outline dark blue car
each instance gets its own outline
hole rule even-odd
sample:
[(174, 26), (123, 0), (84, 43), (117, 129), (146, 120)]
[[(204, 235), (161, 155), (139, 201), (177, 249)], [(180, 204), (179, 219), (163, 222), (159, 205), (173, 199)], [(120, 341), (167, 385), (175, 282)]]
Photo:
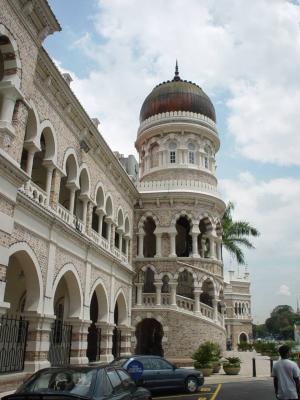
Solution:
[(123, 357), (115, 359), (111, 365), (123, 367), (126, 370), (131, 361), (136, 360), (142, 363), (144, 367), (144, 371), (140, 380), (140, 384), (150, 390), (150, 392), (171, 389), (184, 390), (190, 393), (195, 393), (204, 382), (203, 374), (195, 369), (179, 368), (169, 362), (162, 357), (149, 355), (141, 356), (138, 355), (130, 357)]

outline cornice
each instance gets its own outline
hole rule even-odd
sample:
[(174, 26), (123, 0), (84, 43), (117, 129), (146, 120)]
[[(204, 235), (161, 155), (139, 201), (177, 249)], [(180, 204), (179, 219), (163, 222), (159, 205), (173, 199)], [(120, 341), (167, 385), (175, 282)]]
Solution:
[[(90, 149), (88, 153), (97, 163), (108, 168), (110, 173), (117, 181), (115, 182), (117, 186), (121, 186), (125, 194), (129, 197), (130, 201), (134, 201), (139, 195), (135, 186), (119, 161), (116, 157), (99, 131), (59, 71), (43, 47), (39, 52), (38, 61), (38, 67), (42, 69), (45, 75), (56, 81), (56, 85), (60, 88), (54, 95), (59, 103), (59, 97), (64, 99), (64, 103), (71, 106), (71, 112), (75, 118), (70, 118), (70, 113), (65, 112), (65, 106), (58, 107), (52, 99), (49, 93), (52, 84), (47, 86), (46, 82), (42, 83), (44, 78), (40, 76), (41, 82), (35, 78), (36, 84), (50, 103), (79, 141), (84, 140), (86, 141)], [(76, 131), (70, 122), (77, 126)]]
[[(53, 34), (54, 32), (61, 31), (61, 27), (50, 7), (46, 0), (27, 0), (26, 2), (22, 2), (19, 0), (8, 0), (9, 4), (17, 15), (27, 31), (31, 37), (38, 47), (40, 47), (42, 42), (49, 34)], [(34, 23), (34, 19), (37, 19), (42, 28), (40, 31), (36, 32), (37, 28)]]

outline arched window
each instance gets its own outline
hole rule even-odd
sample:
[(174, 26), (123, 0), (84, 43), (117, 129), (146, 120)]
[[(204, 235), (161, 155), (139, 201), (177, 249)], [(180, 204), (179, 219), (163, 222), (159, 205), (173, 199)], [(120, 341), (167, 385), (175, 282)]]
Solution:
[(193, 143), (189, 143), (188, 146), (188, 160), (189, 164), (195, 164), (195, 147)]
[(177, 146), (176, 142), (171, 142), (169, 145), (169, 161), (171, 164), (175, 164), (176, 162), (176, 152)]
[(143, 292), (146, 293), (155, 293), (156, 291), (154, 283), (154, 272), (151, 268), (147, 268), (147, 269), (145, 272), (144, 279), (144, 283)]
[(154, 168), (159, 166), (159, 161), (158, 157), (159, 147), (157, 143), (156, 143), (154, 144), (153, 144), (150, 150), (151, 164), (151, 168)]
[(182, 296), (193, 299), (194, 297), (194, 279), (192, 273), (186, 270), (185, 270), (181, 272), (180, 271), (178, 278), (177, 294), (181, 296)]
[(189, 257), (192, 252), (192, 238), (190, 234), (190, 224), (186, 216), (182, 216), (177, 220), (176, 225), (177, 234), (176, 237), (176, 255), (179, 257)]
[(156, 228), (156, 226), (155, 222), (152, 217), (147, 217), (147, 218), (144, 223), (144, 229), (145, 233), (144, 242), (144, 247), (143, 251), (144, 257), (154, 257), (156, 253), (156, 238), (154, 232)]
[(205, 304), (211, 307), (212, 307), (212, 302), (214, 295), (214, 288), (213, 284), (211, 280), (208, 279), (204, 281), (202, 287), (202, 292), (200, 296), (200, 301)]

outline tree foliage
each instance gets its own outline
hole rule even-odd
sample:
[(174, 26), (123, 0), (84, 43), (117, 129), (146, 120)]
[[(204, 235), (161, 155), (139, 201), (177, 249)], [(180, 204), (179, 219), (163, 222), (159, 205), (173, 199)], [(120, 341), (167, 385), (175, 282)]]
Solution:
[(295, 322), (299, 320), (300, 316), (292, 310), (294, 309), (288, 305), (281, 305), (276, 307), (275, 307), (271, 313), (270, 317), (266, 319), (265, 324), (257, 325), (253, 325), (253, 333), (255, 338), (259, 337), (263, 338), (267, 336), (271, 336), (277, 339), (284, 340), (292, 340), (294, 337), (294, 326)]
[(240, 247), (244, 247), (248, 249), (253, 249), (254, 247), (252, 243), (250, 242), (249, 237), (258, 237), (260, 234), (258, 230), (245, 221), (234, 221), (233, 218), (232, 213), (234, 209), (234, 205), (232, 202), (228, 202), (222, 219), (223, 239), (223, 245), (228, 252), (233, 256), (234, 256), (239, 264), (245, 264), (245, 259), (243, 251)]

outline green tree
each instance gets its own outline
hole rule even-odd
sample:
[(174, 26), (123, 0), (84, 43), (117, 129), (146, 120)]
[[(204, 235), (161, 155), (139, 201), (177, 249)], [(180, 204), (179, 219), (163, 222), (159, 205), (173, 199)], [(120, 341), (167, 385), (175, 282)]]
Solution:
[(287, 305), (280, 305), (275, 308), (271, 313), (270, 317), (265, 321), (266, 329), (267, 327), (268, 332), (274, 336), (284, 340), (293, 339), (294, 337), (294, 326), (295, 322), (299, 319), (299, 315), (293, 311), (291, 307)]
[(232, 202), (228, 202), (222, 219), (223, 239), (223, 246), (230, 254), (234, 256), (239, 264), (245, 264), (245, 259), (243, 251), (240, 246), (250, 249), (254, 248), (253, 244), (250, 242), (249, 237), (258, 237), (260, 234), (258, 230), (250, 225), (250, 223), (245, 221), (234, 221), (233, 218), (232, 213), (234, 209), (234, 205)]

